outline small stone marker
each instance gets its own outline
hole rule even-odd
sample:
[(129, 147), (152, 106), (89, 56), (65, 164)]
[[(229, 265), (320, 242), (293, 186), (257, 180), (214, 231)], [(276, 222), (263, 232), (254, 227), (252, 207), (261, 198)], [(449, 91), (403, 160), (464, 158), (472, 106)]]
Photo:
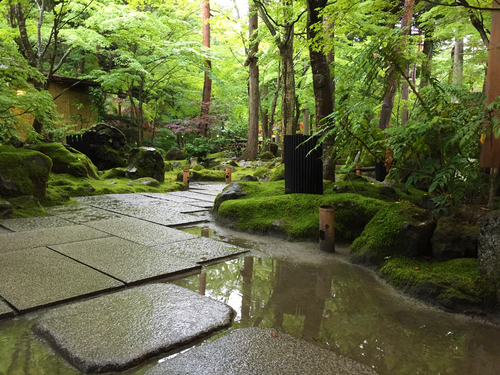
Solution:
[(175, 285), (169, 284), (149, 284), (89, 300), (60, 307), (49, 312), (35, 323), (33, 327), (34, 332), (45, 340), (71, 364), (84, 373), (99, 373), (124, 370), (137, 365), (150, 358), (188, 344), (230, 325), (234, 315), (232, 308), (222, 303)]

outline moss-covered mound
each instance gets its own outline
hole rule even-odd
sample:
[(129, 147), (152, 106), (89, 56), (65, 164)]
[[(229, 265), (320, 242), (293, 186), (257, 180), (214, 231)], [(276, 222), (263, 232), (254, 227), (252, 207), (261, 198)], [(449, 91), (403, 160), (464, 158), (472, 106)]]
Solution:
[(368, 222), (386, 203), (379, 200), (363, 197), (356, 194), (330, 195), (296, 194), (285, 194), (284, 181), (272, 182), (274, 183), (240, 182), (241, 187), (250, 195), (237, 199), (223, 202), (219, 208), (218, 213), (219, 220), (235, 223), (239, 229), (265, 232), (270, 231), (284, 232), (290, 239), (317, 239), (319, 230), (319, 205), (332, 205), (336, 208), (335, 221), (336, 239), (340, 241), (349, 241), (359, 236)]
[(41, 152), (51, 158), (53, 163), (52, 172), (57, 173), (67, 173), (76, 177), (88, 177), (98, 179), (97, 168), (87, 156), (73, 148), (67, 148), (60, 143), (56, 142), (51, 142), (49, 143), (39, 143), (32, 146), (31, 149)]
[(17, 149), (11, 146), (0, 146), (0, 196), (7, 197), (15, 197), (24, 195), (44, 198), (52, 165), (51, 159), (45, 155), (37, 151), (24, 149)]
[(354, 262), (363, 263), (367, 262), (377, 264), (388, 256), (401, 255), (410, 257), (431, 255), (432, 251), (430, 240), (436, 225), (430, 212), (424, 210), (410, 203), (393, 203), (378, 212), (368, 224), (360, 237), (355, 240), (351, 246), (351, 254)]
[(282, 164), (278, 167), (277, 167), (271, 175), (269, 179), (270, 182), (285, 180), (285, 166), (286, 165)]
[(423, 300), (456, 311), (462, 311), (473, 306), (490, 306), (495, 303), (496, 293), (494, 286), (490, 283), (479, 273), (476, 259), (464, 258), (441, 262), (421, 260), (413, 260), (406, 258), (392, 258), (385, 262), (379, 271), (382, 276), (393, 285), (402, 290), (406, 293)]
[[(190, 169), (190, 181), (203, 181), (224, 182), (225, 180), (225, 172), (222, 170), (214, 170), (206, 169), (198, 170)], [(179, 172), (177, 175), (177, 181), (183, 181), (183, 172)]]

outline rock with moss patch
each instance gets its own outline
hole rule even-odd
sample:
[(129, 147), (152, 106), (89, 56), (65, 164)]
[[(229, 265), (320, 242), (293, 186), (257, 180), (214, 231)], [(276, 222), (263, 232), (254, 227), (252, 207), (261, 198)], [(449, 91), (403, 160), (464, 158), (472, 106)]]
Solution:
[(242, 181), (258, 181), (258, 178), (254, 176), (250, 175), (247, 175), (243, 177), (239, 180)]
[(52, 168), (52, 172), (57, 173), (66, 173), (75, 177), (99, 179), (97, 172), (98, 172), (97, 168), (87, 156), (73, 148), (64, 146), (63, 144), (56, 142), (41, 142), (30, 147), (30, 149), (38, 151), (46, 155), (51, 158), (53, 164)]
[(165, 158), (167, 160), (182, 160), (186, 158), (185, 154), (178, 148), (177, 147), (173, 147), (166, 153)]
[(269, 179), (269, 182), (271, 182), (283, 180), (285, 179), (285, 165), (283, 164), (276, 168), (275, 170), (271, 175)]
[(205, 169), (205, 167), (204, 166), (200, 164), (196, 164), (192, 169), (196, 171), (200, 171)]
[(29, 217), (46, 216), (47, 214), (45, 210), (40, 203), (34, 196), (30, 195), (31, 196), (22, 196), (8, 199), (14, 211), (12, 217), (16, 218)]
[(174, 170), (173, 163), (169, 162), (165, 162), (164, 164), (164, 168), (165, 172), (173, 171)]
[(114, 168), (107, 170), (103, 173), (101, 177), (104, 179), (108, 179), (121, 178), (125, 177), (127, 170), (126, 168)]
[(13, 209), (11, 203), (6, 200), (0, 198), (0, 217), (1, 219), (5, 219), (10, 218), (11, 214), (13, 213)]
[(221, 204), (226, 201), (231, 200), (237, 199), (241, 197), (246, 196), (249, 194), (243, 190), (240, 184), (236, 182), (237, 183), (232, 183), (223, 190), (223, 192), (218, 195), (215, 201), (213, 209), (216, 213), (217, 212)]
[(148, 177), (143, 177), (145, 178), (141, 178), (134, 180), (129, 181), (128, 185), (131, 186), (134, 184), (142, 184), (146, 186), (152, 187), (156, 187), (160, 184), (156, 179)]
[(461, 222), (455, 219), (447, 217), (443, 217), (438, 222), (431, 240), (433, 257), (439, 260), (449, 260), (459, 258), (477, 258), (477, 239), (479, 232), (479, 225), (473, 225)]
[(480, 224), (480, 229), (478, 237), (478, 268), (487, 278), (492, 280), (500, 285), (500, 210), (496, 210), (485, 215)]
[(232, 168), (231, 169), (232, 172), (236, 172), (236, 168), (228, 164), (223, 163), (223, 164), (218, 165), (212, 168), (214, 170), (225, 171), (227, 167), (228, 168)]
[(351, 246), (351, 258), (354, 263), (368, 263), (379, 264), (384, 258), (399, 255), (409, 257), (428, 256), (432, 254), (431, 238), (436, 225), (431, 213), (420, 208), (410, 203), (392, 203), (379, 211), (367, 225), (360, 237), (355, 240)]
[(37, 151), (25, 149), (17, 149), (12, 146), (0, 146), (0, 196), (7, 197), (15, 197), (25, 195), (32, 195), (42, 199), (45, 195), (48, 181), (52, 165), (52, 160), (47, 156)]
[(129, 150), (125, 135), (117, 127), (102, 123), (92, 127), (84, 133), (84, 138), (89, 144), (89, 150), (85, 152), (99, 170), (105, 170), (118, 167), (125, 167), (127, 160), (127, 154)]
[(266, 151), (260, 155), (260, 159), (264, 161), (268, 161), (274, 158), (275, 156), (272, 152), (268, 151)]
[(163, 183), (165, 175), (163, 158), (162, 158), (160, 153), (153, 148), (140, 147), (132, 150), (129, 155), (126, 175), (127, 178), (136, 179), (142, 177), (151, 177)]
[(333, 192), (341, 194), (342, 193), (354, 193), (373, 198), (380, 199), (385, 201), (392, 202), (398, 201), (400, 197), (394, 188), (382, 185), (382, 184), (368, 182), (366, 179), (356, 179), (350, 182), (346, 177), (344, 180), (338, 181), (335, 184), (333, 188)]
[(271, 176), (272, 172), (272, 171), (265, 167), (260, 167), (256, 169), (253, 175), (256, 177), (260, 180), (266, 179), (267, 178)]

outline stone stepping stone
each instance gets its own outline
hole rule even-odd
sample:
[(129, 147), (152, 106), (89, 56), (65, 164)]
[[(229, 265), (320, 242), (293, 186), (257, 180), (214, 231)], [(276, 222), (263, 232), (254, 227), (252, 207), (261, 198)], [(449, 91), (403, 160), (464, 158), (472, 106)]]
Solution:
[(172, 192), (168, 195), (181, 197), (185, 198), (189, 198), (193, 199), (208, 202), (212, 202), (212, 204), (215, 200), (216, 196), (212, 196), (205, 194), (201, 194), (196, 192), (184, 191), (179, 191), (175, 192)]
[(196, 271), (202, 269), (196, 262), (185, 259), (117, 237), (108, 237), (94, 240), (58, 245), (50, 246), (50, 248), (69, 257), (87, 265), (127, 284), (149, 280), (156, 278), (171, 276), (183, 272)]
[(223, 337), (167, 359), (155, 367), (146, 371), (143, 375), (192, 374), (268, 375), (272, 374), (303, 375), (377, 375), (374, 370), (349, 358), (339, 355), (287, 334), (272, 329), (255, 327), (236, 330)]
[(169, 208), (142, 207), (140, 208), (135, 208), (127, 211), (128, 216), (154, 223), (166, 226), (174, 226), (200, 223), (209, 221), (209, 217), (202, 217), (195, 215), (186, 214), (180, 213)]
[(189, 261), (200, 263), (204, 263), (223, 258), (233, 257), (235, 256), (250, 251), (247, 249), (222, 242), (202, 237), (198, 237), (190, 240), (155, 246), (156, 249), (163, 251), (169, 254), (177, 256)]
[(33, 329), (35, 333), (47, 341), (54, 350), (59, 353), (72, 365), (84, 373), (98, 373), (124, 370), (137, 365), (150, 358), (188, 344), (205, 337), (216, 331), (231, 325), (234, 312), (229, 306), (186, 289), (170, 284), (150, 284), (60, 307), (52, 310), (35, 322)]
[(7, 303), (0, 299), (0, 320), (3, 319), (5, 319), (13, 317), (15, 315), (15, 311), (11, 308), (10, 307)]
[[(157, 198), (181, 204), (189, 204), (187, 205), (203, 208), (212, 208), (213, 206), (213, 202), (211, 201), (200, 201), (196, 199), (184, 197), (177, 196), (169, 194), (164, 195), (166, 196), (159, 197)], [(156, 194), (160, 194), (158, 193), (148, 193), (148, 195)]]
[(104, 291), (123, 286), (122, 283), (63, 255), (57, 253), (45, 247), (0, 254), (1, 275), (0, 280), (0, 296), (21, 312), (27, 311), (60, 302)]
[(113, 212), (84, 204), (77, 204), (79, 205), (67, 206), (58, 206), (47, 208), (46, 211), (50, 214), (55, 215), (72, 223), (80, 224), (84, 224), (88, 222), (108, 219), (115, 218), (123, 217), (123, 215)]
[(155, 199), (152, 200), (159, 202), (169, 208), (178, 212), (183, 213), (188, 213), (199, 212), (205, 209), (198, 207), (200, 206), (195, 206), (185, 202), (178, 202), (168, 199), (168, 194), (158, 193), (141, 193), (141, 194)]
[(126, 217), (126, 218), (107, 220), (103, 220), (96, 223), (86, 223), (90, 227), (97, 228), (102, 231), (110, 234), (119, 237), (147, 246), (155, 246), (168, 243), (198, 238), (198, 236), (177, 230), (161, 225), (137, 219), (137, 218)]
[(71, 226), (59, 227), (33, 230), (28, 232), (25, 231), (0, 234), (0, 254), (8, 252), (57, 244), (73, 242), (105, 237), (110, 236), (105, 232), (82, 225), (73, 225)]
[(16, 219), (0, 220), (0, 225), (11, 230), (15, 232), (31, 230), (38, 229), (59, 227), (72, 225), (73, 223), (56, 216), (47, 216), (45, 217), (21, 218)]

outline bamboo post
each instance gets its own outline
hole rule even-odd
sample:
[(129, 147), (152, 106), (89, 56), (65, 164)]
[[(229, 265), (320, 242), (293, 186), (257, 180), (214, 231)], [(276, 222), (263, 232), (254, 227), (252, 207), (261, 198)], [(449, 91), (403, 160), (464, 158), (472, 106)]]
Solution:
[(229, 167), (225, 169), (225, 180), (226, 184), (230, 184), (231, 182), (231, 178), (232, 168)]
[(184, 169), (183, 172), (183, 182), (187, 188), (189, 188), (190, 172), (190, 170), (188, 169)]
[(335, 253), (335, 243), (334, 216), (335, 210), (333, 206), (329, 205), (319, 206), (319, 224), (320, 250), (331, 253)]

